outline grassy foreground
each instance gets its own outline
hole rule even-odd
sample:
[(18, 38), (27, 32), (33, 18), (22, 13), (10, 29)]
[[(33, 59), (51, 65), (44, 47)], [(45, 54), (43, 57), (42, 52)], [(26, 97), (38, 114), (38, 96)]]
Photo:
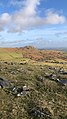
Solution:
[[(52, 59), (51, 57), (51, 60), (47, 58), (46, 60), (42, 61), (37, 60), (26, 57), (23, 57), (23, 54), (27, 52), (28, 48), (27, 50), (25, 49), (22, 53), (22, 50), (12, 49), (9, 50), (5, 49), (0, 49), (0, 77), (4, 78), (10, 81), (12, 85), (12, 86), (21, 87), (25, 85), (29, 88), (29, 89), (28, 93), (25, 93), (19, 97), (12, 94), (8, 87), (0, 88), (0, 119), (67, 119), (67, 85), (62, 85), (62, 84), (57, 82), (56, 79), (52, 80), (50, 77), (51, 74), (55, 74), (57, 76), (54, 78), (60, 78), (60, 80), (63, 79), (67, 79), (67, 74), (63, 74), (63, 72), (60, 72), (61, 69), (67, 72), (67, 62), (66, 58), (67, 54), (65, 55), (65, 59), (60, 57), (60, 58)], [(39, 54), (38, 57), (39, 59)], [(28, 52), (29, 54), (29, 51)]]

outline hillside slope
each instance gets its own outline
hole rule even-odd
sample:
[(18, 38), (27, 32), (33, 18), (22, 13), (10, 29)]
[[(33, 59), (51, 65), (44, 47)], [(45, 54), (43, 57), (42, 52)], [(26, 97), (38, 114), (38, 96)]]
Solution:
[(67, 119), (67, 53), (59, 51), (43, 50), (39, 50), (33, 47), (29, 46), (30, 47), (18, 48), (0, 48), (0, 119)]
[(30, 46), (27, 46), (23, 48), (0, 48), (0, 60), (6, 60), (4, 59), (8, 60), (15, 59), (20, 59), (21, 62), (22, 58), (33, 59), (31, 60), (41, 61), (52, 60), (53, 59), (54, 60), (59, 59), (66, 60), (67, 62), (67, 53), (61, 51), (51, 50), (39, 50), (35, 48)]

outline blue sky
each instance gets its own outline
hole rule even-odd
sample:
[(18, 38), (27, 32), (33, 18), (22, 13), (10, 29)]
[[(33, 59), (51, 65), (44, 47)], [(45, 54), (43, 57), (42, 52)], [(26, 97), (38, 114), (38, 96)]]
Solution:
[(0, 0), (0, 47), (22, 47), (27, 45), (31, 45), (40, 48), (58, 48), (63, 47), (67, 48), (67, 0)]

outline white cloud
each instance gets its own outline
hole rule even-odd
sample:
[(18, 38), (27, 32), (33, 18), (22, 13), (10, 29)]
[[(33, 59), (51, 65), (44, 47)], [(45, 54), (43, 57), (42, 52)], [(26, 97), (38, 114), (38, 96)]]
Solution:
[(0, 31), (4, 29), (10, 22), (11, 20), (11, 16), (7, 13), (3, 13), (0, 17)]
[(53, 11), (49, 10), (46, 12), (46, 14), (45, 23), (48, 24), (63, 24), (66, 20), (64, 16), (63, 15), (59, 15), (59, 14)]
[(20, 11), (15, 12), (15, 13), (12, 17), (12, 21), (14, 22), (14, 26), (10, 28), (10, 30), (8, 31), (13, 32), (20, 32), (18, 31), (22, 32), (21, 31), (26, 29), (37, 25), (39, 23), (37, 23), (39, 19), (37, 15), (37, 11), (36, 10), (38, 4), (39, 6), (39, 0), (32, 0), (34, 1), (30, 0), (26, 0), (24, 7), (21, 9), (20, 10)]
[[(8, 13), (3, 13), (0, 17), (0, 30), (3, 30), (5, 26), (6, 28), (8, 24), (9, 25), (8, 30), (10, 32), (22, 32), (22, 31), (30, 28), (35, 27), (42, 25), (49, 24), (63, 24), (66, 20), (66, 18), (62, 15), (58, 15), (60, 14), (53, 11), (54, 10), (49, 10), (45, 12), (45, 14), (43, 18), (39, 16), (38, 17), (37, 10), (37, 5), (41, 4), (40, 3), (40, 0), (26, 0), (25, 2), (24, 0), (24, 5), (20, 10), (15, 12), (13, 15), (9, 15)], [(18, 0), (15, 1), (18, 2)]]

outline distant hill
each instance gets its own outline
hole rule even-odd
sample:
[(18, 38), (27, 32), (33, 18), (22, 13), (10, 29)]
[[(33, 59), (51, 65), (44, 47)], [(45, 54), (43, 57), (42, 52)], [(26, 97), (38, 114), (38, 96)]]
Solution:
[(39, 50), (33, 47), (30, 46), (22, 48), (23, 50), (22, 49), (23, 53), (23, 57), (25, 58), (29, 58), (35, 60), (47, 60), (59, 58), (61, 59), (65, 59), (66, 61), (67, 57), (67, 56), (65, 52), (54, 50)]
[(7, 59), (18, 58), (22, 58), (20, 59), (25, 58), (26, 58), (38, 61), (50, 60), (55, 59), (60, 59), (67, 60), (67, 53), (62, 51), (54, 50), (40, 50), (35, 48), (31, 46), (25, 46), (27, 47), (15, 48), (0, 48), (0, 59), (4, 60), (2, 59), (6, 58)]

